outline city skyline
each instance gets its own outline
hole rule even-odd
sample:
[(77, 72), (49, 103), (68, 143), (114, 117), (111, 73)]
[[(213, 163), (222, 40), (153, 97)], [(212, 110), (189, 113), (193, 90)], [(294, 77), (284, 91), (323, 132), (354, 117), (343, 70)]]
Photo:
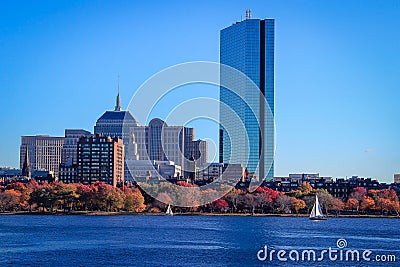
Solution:
[[(323, 5), (317, 2), (294, 2), (288, 6), (272, 0), (266, 4), (260, 2), (202, 5), (188, 4), (193, 7), (186, 13), (184, 4), (178, 2), (162, 3), (155, 7), (143, 3), (90, 5), (82, 2), (68, 3), (26, 4), (21, 7), (16, 3), (5, 4), (0, 13), (0, 53), (1, 59), (0, 85), (5, 100), (1, 107), (2, 119), (6, 131), (2, 131), (0, 165), (15, 167), (19, 165), (20, 136), (42, 134), (62, 136), (65, 129), (92, 129), (96, 119), (106, 110), (113, 107), (118, 73), (121, 77), (122, 108), (126, 107), (136, 88), (154, 73), (174, 64), (195, 60), (219, 61), (218, 54), (219, 30), (241, 19), (246, 8), (251, 8), (254, 17), (261, 18), (273, 17), (277, 20), (276, 103), (277, 150), (275, 169), (275, 177), (294, 172), (315, 172), (336, 177), (356, 175), (375, 178), (381, 181), (392, 181), (394, 173), (400, 173), (398, 131), (396, 102), (400, 93), (395, 89), (398, 84), (400, 38), (394, 34), (400, 25), (398, 16), (399, 6), (398, 2), (328, 2)], [(218, 127), (200, 127), (194, 123), (188, 127), (194, 127), (198, 138), (210, 137), (218, 141)], [(205, 93), (214, 94), (208, 88), (197, 85)], [(159, 21), (163, 21), (163, 27), (156, 27)], [(163, 117), (161, 112), (153, 117)]]

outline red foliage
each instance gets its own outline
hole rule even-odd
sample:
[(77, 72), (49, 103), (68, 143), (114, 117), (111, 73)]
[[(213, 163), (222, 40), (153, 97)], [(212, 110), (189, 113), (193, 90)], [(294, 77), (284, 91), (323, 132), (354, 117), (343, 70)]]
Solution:
[(184, 181), (180, 181), (176, 183), (177, 185), (185, 187), (193, 187), (194, 185), (190, 183)]
[(268, 202), (270, 202), (276, 199), (280, 194), (279, 192), (267, 187), (258, 187), (256, 191), (258, 193), (262, 193), (267, 195), (268, 197)]
[(226, 201), (222, 199), (218, 199), (213, 202), (212, 203), (213, 206), (220, 209), (223, 208), (224, 208), (229, 206), (227, 202), (228, 201)]

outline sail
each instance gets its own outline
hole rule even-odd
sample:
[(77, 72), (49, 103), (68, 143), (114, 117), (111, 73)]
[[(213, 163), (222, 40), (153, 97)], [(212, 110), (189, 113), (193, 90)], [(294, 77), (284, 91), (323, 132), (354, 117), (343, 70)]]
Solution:
[(322, 210), (319, 203), (318, 197), (316, 194), (316, 204), (315, 202), (316, 208), (316, 216), (323, 216)]
[(312, 218), (316, 217), (316, 213), (315, 210), (316, 212), (316, 207), (315, 202), (312, 210), (312, 211), (310, 215), (310, 218)]
[(173, 215), (173, 213), (170, 205), (169, 204), (166, 212), (166, 215)]
[(309, 217), (311, 218), (322, 217), (323, 217), (322, 209), (321, 208), (319, 202), (318, 197), (316, 194), (316, 199), (311, 213)]

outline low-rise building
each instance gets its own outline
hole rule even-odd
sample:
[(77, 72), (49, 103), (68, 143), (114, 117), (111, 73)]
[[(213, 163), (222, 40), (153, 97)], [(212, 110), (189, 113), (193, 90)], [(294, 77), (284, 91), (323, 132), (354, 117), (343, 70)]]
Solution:
[(180, 178), (182, 171), (181, 166), (177, 165), (171, 161), (144, 160), (128, 160), (124, 163), (126, 163), (126, 167), (124, 167), (128, 170), (124, 172), (128, 174), (126, 181), (134, 181), (141, 182), (147, 179), (152, 178), (152, 179), (157, 178), (171, 179), (175, 178), (176, 179)]
[(322, 177), (317, 174), (289, 174), (289, 177), (274, 177), (274, 181), (267, 181), (262, 184), (275, 190), (283, 192), (289, 192), (294, 190), (298, 190), (299, 186), (304, 182), (306, 182), (310, 184), (312, 188), (317, 189), (325, 189), (334, 197), (343, 199), (347, 199), (355, 187), (364, 187), (367, 191), (373, 189), (387, 189), (390, 187), (385, 183), (380, 183), (376, 180), (369, 178), (361, 178), (357, 176), (353, 176), (348, 179), (341, 178), (337, 178), (334, 180), (330, 177)]
[(399, 184), (400, 184), (400, 174), (394, 174), (394, 183)]
[(230, 184), (236, 184), (244, 181), (245, 177), (245, 167), (241, 164), (219, 163), (204, 163), (200, 169), (199, 167), (198, 173), (198, 177), (207, 183), (213, 182), (219, 179), (224, 182), (228, 182)]

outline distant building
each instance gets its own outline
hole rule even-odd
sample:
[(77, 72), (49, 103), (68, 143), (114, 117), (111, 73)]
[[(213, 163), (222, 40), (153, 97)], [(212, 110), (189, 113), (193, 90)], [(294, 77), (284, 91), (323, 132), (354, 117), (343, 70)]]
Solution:
[(18, 177), (22, 176), (22, 171), (21, 169), (17, 169), (13, 168), (2, 167), (1, 169), (0, 167), (0, 177), (3, 178), (9, 178)]
[(124, 146), (121, 138), (105, 136), (97, 134), (99, 135), (88, 137), (81, 137), (78, 142), (78, 159), (76, 175), (79, 182), (85, 184), (91, 184), (97, 181), (113, 185), (114, 187), (124, 182)]
[(289, 174), (289, 177), (274, 177), (274, 179), (270, 181), (265, 181), (263, 185), (278, 191), (285, 192), (289, 192), (294, 190), (298, 190), (299, 186), (304, 182), (306, 182), (310, 184), (312, 188), (317, 189), (325, 189), (333, 196), (345, 200), (349, 197), (354, 188), (361, 187), (365, 188), (367, 191), (373, 189), (381, 190), (382, 189), (388, 189), (390, 186), (384, 183), (380, 183), (376, 180), (369, 178), (361, 178), (357, 176), (353, 176), (348, 179), (340, 178), (332, 179), (332, 177), (322, 177), (317, 174)]
[(129, 170), (129, 177), (126, 178), (126, 182), (127, 181), (145, 182), (143, 181), (150, 178), (158, 178), (171, 179), (175, 178), (178, 179), (182, 173), (181, 166), (177, 165), (171, 161), (166, 161), (134, 160), (130, 160), (125, 162)]
[(240, 182), (243, 182), (245, 178), (245, 167), (241, 164), (216, 163), (204, 163), (201, 168), (202, 179), (207, 182), (213, 182), (219, 180), (217, 179), (221, 179), (224, 181), (234, 185)]
[(394, 183), (400, 184), (400, 174), (394, 174)]
[(79, 181), (77, 178), (77, 164), (60, 164), (59, 171), (59, 181), (65, 183), (79, 183)]
[(88, 131), (81, 129), (66, 129), (65, 131), (64, 144), (62, 150), (62, 158), (61, 163), (65, 165), (69, 165), (70, 166), (74, 164), (77, 164), (77, 144), (79, 140), (80, 137), (85, 136), (91, 136), (92, 134)]
[(163, 161), (172, 161), (177, 165), (182, 167), (183, 176), (188, 175), (187, 170), (192, 169), (189, 160), (192, 156), (196, 160), (196, 164), (200, 165), (208, 160), (208, 146), (206, 140), (194, 140), (194, 129), (192, 128), (181, 126), (168, 126), (165, 122), (158, 118), (155, 118), (150, 121), (148, 126), (139, 126), (133, 127), (134, 142), (137, 148), (137, 155), (140, 160)]
[(31, 178), (30, 178), (25, 175), (23, 175), (23, 171), (21, 169), (9, 168), (0, 168), (0, 185), (4, 185), (15, 182), (27, 182), (33, 179), (39, 182), (43, 182), (44, 181), (49, 182), (56, 181), (55, 177), (53, 172), (49, 171), (39, 170), (32, 170), (31, 173)]
[(119, 86), (118, 84), (118, 94), (116, 100), (116, 105), (114, 111), (107, 111), (98, 119), (94, 128), (94, 134), (101, 134), (105, 136), (116, 137), (122, 139), (125, 148), (125, 153), (124, 160), (133, 160), (137, 159), (137, 150), (136, 145), (134, 141), (133, 127), (140, 125), (129, 111), (121, 111), (120, 99)]
[[(21, 136), (20, 157), (20, 168), (23, 169), (26, 155), (29, 154), (29, 163), (32, 171), (35, 170), (41, 170), (50, 171), (54, 173), (56, 177), (58, 177), (59, 165), (61, 162), (61, 154), (62, 148), (64, 144), (64, 137), (55, 137), (44, 135), (39, 135), (35, 136)], [(28, 148), (28, 153), (25, 152)]]
[[(191, 159), (189, 157), (193, 157), (196, 162), (196, 165), (201, 166), (205, 163), (209, 162), (208, 161), (208, 142), (204, 140), (198, 140), (192, 141), (194, 140), (188, 140), (187, 143), (185, 151), (185, 158)], [(194, 138), (194, 133), (193, 136)]]
[[(160, 119), (155, 118), (150, 121), (148, 126), (141, 126), (130, 112), (121, 110), (119, 93), (118, 92), (115, 109), (112, 111), (107, 111), (98, 119), (94, 128), (94, 133), (108, 136), (121, 138), (125, 147), (125, 161), (136, 160), (165, 161), (173, 161), (176, 165), (181, 166), (184, 171), (190, 157), (193, 156), (196, 160), (196, 164), (201, 164), (207, 161), (208, 153), (208, 146), (206, 140), (194, 140), (194, 129), (182, 126), (170, 126)], [(129, 178), (128, 168), (125, 168), (125, 176)]]
[(224, 164), (222, 163), (203, 163), (202, 168), (202, 176), (203, 180), (211, 182), (218, 179), (222, 174)]

